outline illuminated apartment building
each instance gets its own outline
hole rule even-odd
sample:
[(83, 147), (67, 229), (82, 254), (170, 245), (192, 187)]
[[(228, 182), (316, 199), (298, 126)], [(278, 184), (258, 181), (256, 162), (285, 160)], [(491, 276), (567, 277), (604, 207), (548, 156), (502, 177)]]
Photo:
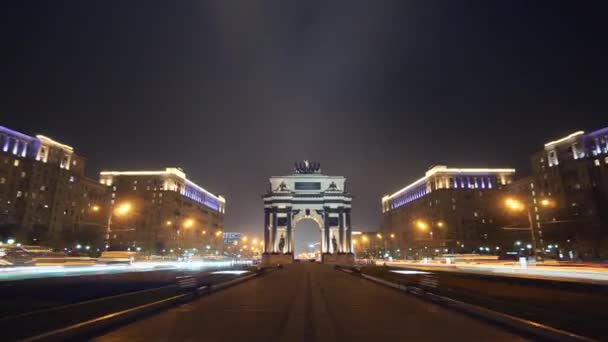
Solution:
[(113, 212), (109, 234), (109, 245), (113, 248), (121, 249), (128, 248), (139, 248), (149, 252), (164, 253), (192, 248), (209, 249), (220, 244), (223, 238), (223, 221), (226, 201), (222, 196), (214, 195), (188, 179), (180, 168), (167, 168), (159, 171), (101, 171), (100, 176), (100, 183), (110, 188), (111, 203), (116, 209), (126, 205), (123, 215)]
[(107, 210), (103, 205), (106, 199), (106, 188), (95, 181), (86, 177), (84, 172), (86, 159), (74, 153), (73, 148), (41, 135), (31, 136), (0, 126), (0, 238), (5, 239), (12, 238), (21, 243), (47, 245), (58, 248), (68, 247), (75, 243), (101, 244)]
[[(571, 251), (575, 251), (583, 257), (608, 257), (608, 250), (600, 244), (608, 238), (608, 127), (588, 133), (579, 131), (547, 143), (538, 151), (531, 156), (532, 172), (529, 183), (529, 200), (532, 204), (534, 225), (539, 233), (539, 248), (547, 249), (549, 245), (563, 246), (563, 253), (566, 257)], [(554, 205), (548, 208), (543, 208), (538, 205), (538, 198), (549, 198)]]
[(423, 177), (392, 194), (382, 197), (383, 220), (381, 230), (384, 236), (394, 235), (395, 243), (399, 245), (402, 253), (410, 257), (419, 257), (448, 252), (492, 252), (506, 244), (504, 234), (501, 228), (506, 221), (504, 210), (501, 206), (504, 195), (503, 188), (513, 180), (515, 170), (507, 168), (450, 168), (441, 165), (430, 168)]

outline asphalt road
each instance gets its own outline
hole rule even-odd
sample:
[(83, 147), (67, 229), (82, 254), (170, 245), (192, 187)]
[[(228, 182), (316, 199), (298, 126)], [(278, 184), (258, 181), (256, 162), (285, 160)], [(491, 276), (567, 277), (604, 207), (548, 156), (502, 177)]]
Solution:
[(336, 270), (329, 266), (312, 263), (301, 263), (287, 266), (283, 269), (234, 287), (135, 322), (98, 337), (96, 341), (318, 341), (432, 341), (455, 340), (493, 341), (519, 341), (521, 337), (465, 315), (449, 310), (397, 291)]

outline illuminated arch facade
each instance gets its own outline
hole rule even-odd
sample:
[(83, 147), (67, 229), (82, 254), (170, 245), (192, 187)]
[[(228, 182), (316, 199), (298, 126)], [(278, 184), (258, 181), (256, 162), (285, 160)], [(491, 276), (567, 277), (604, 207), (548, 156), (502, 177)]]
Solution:
[(346, 177), (338, 176), (330, 176), (321, 174), (320, 164), (305, 161), (295, 164), (294, 174), (285, 176), (274, 176), (269, 179), (270, 187), (267, 193), (263, 196), (264, 204), (264, 232), (265, 250), (263, 262), (267, 264), (290, 263), (293, 259), (295, 234), (294, 229), (298, 222), (304, 219), (312, 219), (319, 225), (321, 237), (321, 250), (323, 257), (323, 262), (345, 264), (354, 262), (352, 251), (351, 208), (352, 197), (345, 189)]

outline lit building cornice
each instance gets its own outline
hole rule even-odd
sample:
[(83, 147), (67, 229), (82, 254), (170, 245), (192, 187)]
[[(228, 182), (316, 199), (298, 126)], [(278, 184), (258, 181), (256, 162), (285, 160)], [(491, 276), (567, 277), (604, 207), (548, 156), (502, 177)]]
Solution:
[(497, 174), (514, 173), (517, 171), (512, 168), (449, 168), (443, 165), (439, 165), (432, 168), (425, 173), (425, 176), (410, 184), (396, 192), (392, 194), (384, 196), (381, 202), (385, 202), (413, 188), (422, 184), (427, 180), (437, 174)]
[(554, 141), (549, 142), (544, 145), (545, 147), (549, 147), (569, 140), (578, 136), (585, 134), (585, 132), (583, 131), (578, 131), (576, 132), (571, 134), (567, 136)]
[(41, 135), (36, 135), (36, 139), (37, 137), (41, 142), (56, 146), (57, 147), (73, 152), (73, 148), (72, 147), (58, 142), (48, 137)]
[(100, 174), (102, 176), (175, 176), (181, 179), (189, 186), (191, 186), (198, 190), (223, 203), (225, 203), (225, 199), (221, 196), (212, 194), (212, 193), (206, 190), (190, 180), (186, 178), (186, 175), (181, 169), (172, 167), (173, 168), (167, 168), (162, 171), (157, 171), (153, 170), (149, 171), (101, 171)]
[(32, 140), (36, 139), (35, 138), (22, 133), (2, 126), (0, 126), (0, 132), (4, 132), (8, 134), (13, 135), (22, 139), (31, 141)]

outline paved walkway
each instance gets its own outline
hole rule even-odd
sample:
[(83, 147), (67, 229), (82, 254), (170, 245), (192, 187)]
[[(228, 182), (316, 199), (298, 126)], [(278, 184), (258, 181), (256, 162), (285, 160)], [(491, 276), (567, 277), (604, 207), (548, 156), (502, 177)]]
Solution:
[(473, 341), (517, 341), (523, 338), (488, 324), (408, 295), (335, 270), (329, 266), (312, 263), (301, 263), (287, 266), (283, 269), (223, 291), (171, 309), (122, 327), (97, 338), (97, 341), (420, 341), (466, 340)]

